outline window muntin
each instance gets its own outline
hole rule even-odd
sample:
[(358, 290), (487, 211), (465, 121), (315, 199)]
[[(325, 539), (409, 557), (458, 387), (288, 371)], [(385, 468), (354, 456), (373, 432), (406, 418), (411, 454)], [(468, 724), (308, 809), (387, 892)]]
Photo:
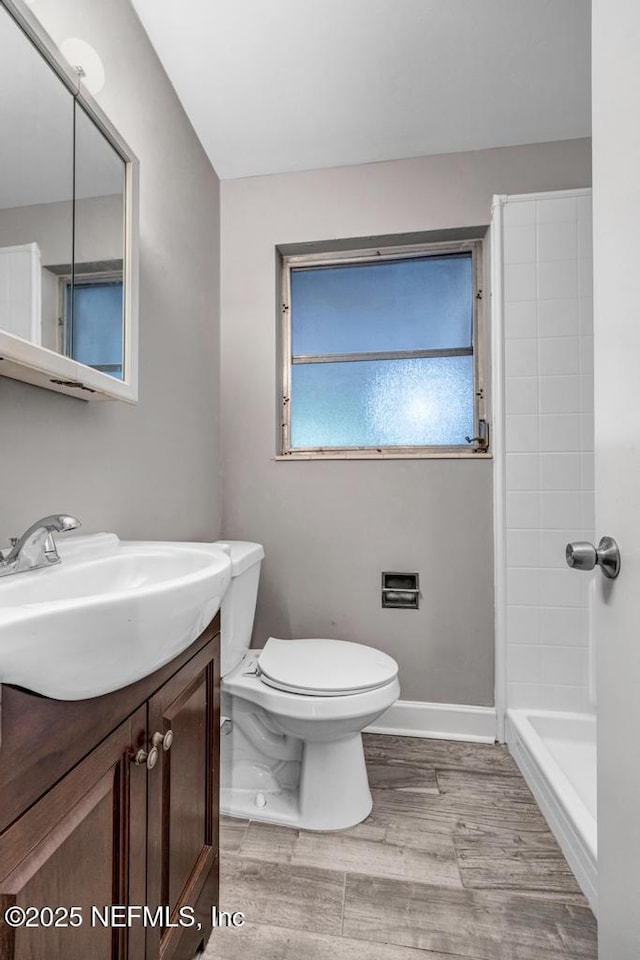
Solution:
[(412, 454), (467, 453), (479, 450), (465, 440), (478, 434), (477, 425), (484, 414), (478, 327), (480, 241), (463, 242), (337, 255), (283, 257), (283, 356), (282, 455)]

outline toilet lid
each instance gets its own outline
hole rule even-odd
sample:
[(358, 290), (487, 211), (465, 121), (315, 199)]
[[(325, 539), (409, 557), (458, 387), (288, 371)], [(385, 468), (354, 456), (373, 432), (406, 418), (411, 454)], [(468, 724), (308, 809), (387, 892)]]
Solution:
[(270, 637), (258, 657), (259, 671), (262, 681), (283, 691), (319, 696), (340, 696), (370, 690), (388, 684), (397, 676), (398, 666), (395, 660), (383, 652), (361, 644), (331, 639), (307, 639), (285, 640)]

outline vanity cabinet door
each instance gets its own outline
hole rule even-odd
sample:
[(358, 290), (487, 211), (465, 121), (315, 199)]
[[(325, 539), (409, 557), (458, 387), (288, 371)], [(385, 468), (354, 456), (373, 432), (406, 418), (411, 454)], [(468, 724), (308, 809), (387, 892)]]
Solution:
[[(148, 870), (147, 903), (165, 905), (170, 908), (171, 922), (161, 931), (155, 928), (147, 930), (147, 960), (191, 960), (200, 944), (208, 938), (211, 927), (211, 908), (218, 903), (218, 789), (219, 723), (217, 642), (212, 641), (159, 690), (149, 702), (149, 735), (156, 738), (160, 755), (157, 766), (148, 773)], [(162, 738), (166, 747), (169, 730), (170, 748), (163, 749)]]
[[(96, 906), (104, 916), (104, 907), (112, 904), (145, 903), (146, 768), (131, 764), (131, 756), (145, 741), (146, 710), (141, 707), (0, 836), (0, 915), (10, 906), (24, 908), (35, 925), (13, 928), (0, 921), (0, 956), (5, 960), (88, 960), (141, 960), (144, 956), (144, 929), (102, 925), (91, 909)], [(40, 909), (39, 921), (29, 908)]]

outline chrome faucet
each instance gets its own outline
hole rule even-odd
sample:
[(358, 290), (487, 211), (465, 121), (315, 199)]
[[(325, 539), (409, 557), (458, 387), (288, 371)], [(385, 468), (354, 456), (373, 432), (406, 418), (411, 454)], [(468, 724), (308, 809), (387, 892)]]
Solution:
[(82, 525), (79, 520), (69, 515), (50, 515), (38, 520), (33, 524), (18, 538), (12, 541), (12, 548), (4, 555), (0, 550), (0, 577), (36, 569), (59, 563), (61, 559), (57, 551), (52, 532), (70, 531)]

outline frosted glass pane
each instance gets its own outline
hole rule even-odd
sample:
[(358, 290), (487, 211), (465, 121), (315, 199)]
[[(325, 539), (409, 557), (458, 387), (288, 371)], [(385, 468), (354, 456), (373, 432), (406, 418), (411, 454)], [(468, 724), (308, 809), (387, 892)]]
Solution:
[(440, 349), (471, 346), (472, 326), (472, 254), (380, 262), (373, 264), (355, 264), (295, 270), (291, 272), (292, 351), (295, 356), (358, 352), (387, 352), (403, 350)]
[(298, 364), (292, 367), (291, 442), (292, 448), (417, 445), (465, 445), (465, 435), (471, 435), (473, 428), (473, 362), (471, 356), (399, 360)]

